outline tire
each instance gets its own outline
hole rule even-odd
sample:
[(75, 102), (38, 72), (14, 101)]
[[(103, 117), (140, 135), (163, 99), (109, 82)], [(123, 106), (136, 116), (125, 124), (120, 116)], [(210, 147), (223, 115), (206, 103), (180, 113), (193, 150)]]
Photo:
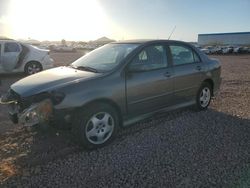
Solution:
[(24, 70), (26, 75), (31, 75), (39, 72), (43, 70), (42, 66), (39, 62), (31, 61), (33, 62), (28, 62), (25, 66)]
[(199, 89), (196, 96), (196, 108), (198, 111), (205, 110), (207, 109), (211, 101), (212, 95), (212, 88), (210, 84), (206, 82), (204, 82)]
[(75, 117), (74, 124), (73, 122), (72, 128), (72, 132), (74, 137), (77, 141), (79, 143), (87, 149), (95, 149), (101, 147), (102, 147), (110, 142), (115, 136), (118, 131), (119, 127), (119, 119), (117, 114), (113, 107), (105, 103), (96, 103), (84, 109), (79, 111)]

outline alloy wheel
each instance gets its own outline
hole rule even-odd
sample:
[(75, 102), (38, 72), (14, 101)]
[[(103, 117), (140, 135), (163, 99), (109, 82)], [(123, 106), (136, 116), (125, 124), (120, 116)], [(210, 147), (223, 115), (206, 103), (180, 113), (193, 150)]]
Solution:
[(29, 75), (34, 74), (41, 71), (41, 67), (37, 64), (35, 63), (30, 64), (27, 68), (27, 71)]
[(111, 136), (114, 130), (115, 123), (114, 119), (109, 113), (105, 112), (100, 112), (95, 114), (88, 120), (85, 130), (85, 133), (88, 140), (90, 142), (93, 144), (97, 145), (102, 144), (108, 140)]
[(209, 88), (208, 87), (204, 87), (201, 92), (200, 95), (200, 99), (199, 97), (200, 101), (200, 105), (204, 108), (207, 107), (210, 101), (211, 97), (211, 93)]

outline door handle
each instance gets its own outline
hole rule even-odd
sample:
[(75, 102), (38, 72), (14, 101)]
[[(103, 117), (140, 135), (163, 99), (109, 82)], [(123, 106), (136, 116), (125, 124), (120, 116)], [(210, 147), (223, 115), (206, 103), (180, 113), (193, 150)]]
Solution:
[(201, 69), (201, 66), (196, 66), (196, 70), (201, 71), (202, 67)]
[(171, 73), (167, 72), (166, 73), (165, 71), (164, 76), (169, 78), (170, 76), (171, 78)]

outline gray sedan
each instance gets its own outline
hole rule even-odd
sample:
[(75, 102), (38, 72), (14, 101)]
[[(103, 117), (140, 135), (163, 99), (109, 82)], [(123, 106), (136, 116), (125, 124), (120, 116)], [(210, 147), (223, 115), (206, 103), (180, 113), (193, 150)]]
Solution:
[(219, 89), (221, 80), (220, 76), (221, 70), (220, 64), (217, 60), (211, 59), (193, 46), (187, 43), (179, 41), (161, 40), (136, 40), (132, 41), (127, 41), (111, 43), (97, 49), (78, 59), (69, 66), (60, 67), (48, 70), (22, 79), (12, 85), (7, 95), (2, 98), (2, 102), (9, 105), (9, 113), (11, 118), (14, 123), (20, 123), (26, 126), (31, 126), (39, 124), (47, 123), (59, 126), (67, 125), (80, 143), (87, 148), (94, 148), (103, 146), (113, 139), (120, 127), (129, 125), (160, 111), (171, 110), (188, 106), (195, 105), (198, 110), (205, 110), (209, 105), (211, 98)]

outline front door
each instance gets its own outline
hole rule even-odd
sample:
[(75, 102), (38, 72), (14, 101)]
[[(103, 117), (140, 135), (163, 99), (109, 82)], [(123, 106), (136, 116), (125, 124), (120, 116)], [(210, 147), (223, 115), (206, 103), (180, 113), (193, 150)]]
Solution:
[(140, 52), (136, 56), (129, 65), (126, 75), (127, 106), (129, 115), (134, 116), (151, 112), (157, 110), (166, 106), (170, 105), (172, 100), (173, 94), (173, 81), (172, 77), (173, 71), (171, 67), (168, 67), (168, 63), (166, 53), (166, 49), (164, 45), (157, 44), (146, 47)]
[(15, 68), (19, 59), (19, 56), (21, 51), (21, 47), (18, 43), (14, 42), (5, 42), (2, 48), (1, 59), (1, 63), (3, 71), (8, 72), (14, 71), (12, 70), (15, 69)]

